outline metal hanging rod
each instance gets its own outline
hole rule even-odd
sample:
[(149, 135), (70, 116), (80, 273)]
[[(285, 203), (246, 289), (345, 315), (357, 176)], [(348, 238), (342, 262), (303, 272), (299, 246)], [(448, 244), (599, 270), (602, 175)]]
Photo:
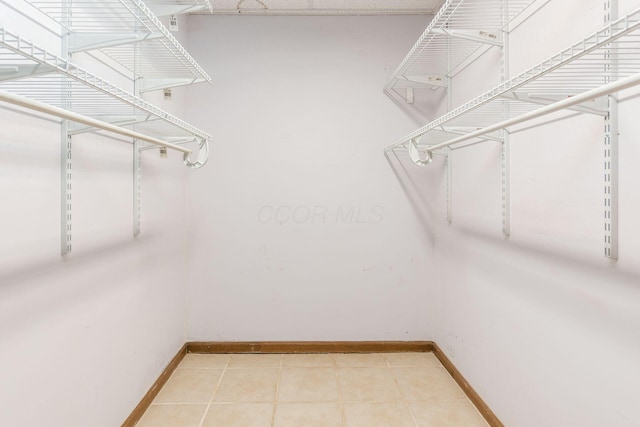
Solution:
[[(456, 137), (456, 133), (467, 133), (490, 127), (495, 123), (533, 111), (541, 106), (553, 104), (569, 97), (574, 98), (581, 94), (600, 87), (605, 83), (622, 79), (640, 72), (640, 8), (613, 22), (564, 50), (466, 103), (402, 138), (384, 150), (388, 151), (400, 147), (406, 147), (410, 143), (420, 146), (425, 150), (431, 151), (433, 146), (449, 141)], [(578, 104), (572, 103), (568, 108), (575, 111), (606, 115), (606, 103), (593, 97)], [(611, 68), (612, 58), (615, 58), (615, 69)]]
[(191, 149), (179, 145), (166, 142), (139, 132), (124, 128), (67, 110), (4, 91), (0, 89), (0, 101), (5, 102), (25, 108), (79, 123), (84, 125), (140, 140), (159, 146), (184, 153), (184, 161), (187, 166), (196, 168), (204, 165), (208, 156), (208, 143), (206, 140), (200, 143), (201, 150), (205, 149), (205, 155), (201, 155), (197, 161), (190, 160)]

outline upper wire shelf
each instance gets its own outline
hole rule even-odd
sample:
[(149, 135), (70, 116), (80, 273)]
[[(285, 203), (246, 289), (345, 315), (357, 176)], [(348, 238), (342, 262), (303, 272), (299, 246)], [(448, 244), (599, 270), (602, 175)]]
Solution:
[[(0, 89), (55, 106), (86, 116), (127, 128), (131, 128), (169, 142), (187, 142), (195, 139), (210, 140), (210, 135), (140, 98), (94, 75), (66, 60), (0, 27)], [(95, 130), (76, 126), (71, 133), (75, 133)]]
[(61, 25), (64, 32), (68, 33), (68, 47), (70, 53), (99, 50), (137, 76), (141, 77), (139, 87), (141, 92), (195, 83), (212, 81), (210, 77), (191, 56), (160, 21), (152, 10), (156, 10), (161, 14), (175, 12), (181, 10), (195, 10), (210, 9), (209, 0), (203, 1), (158, 0), (146, 4), (140, 0), (99, 0), (95, 1), (41, 0), (27, 0), (30, 4)]
[(494, 46), (501, 46), (503, 42), (503, 31), (508, 30), (510, 23), (523, 13), (535, 0), (447, 0), (443, 5), (397, 68), (385, 87), (385, 91), (396, 89), (416, 87), (446, 87), (448, 77), (452, 77), (482, 53)]
[[(432, 147), (452, 141), (462, 135), (471, 133), (509, 119), (527, 114), (543, 106), (555, 103), (640, 73), (640, 8), (611, 23), (553, 56), (495, 87), (400, 139), (386, 149), (386, 151), (401, 147), (408, 148), (412, 145), (431, 152)], [(608, 110), (605, 98), (598, 98), (570, 107), (569, 110), (606, 116)], [(501, 130), (483, 135), (482, 140), (501, 140)]]

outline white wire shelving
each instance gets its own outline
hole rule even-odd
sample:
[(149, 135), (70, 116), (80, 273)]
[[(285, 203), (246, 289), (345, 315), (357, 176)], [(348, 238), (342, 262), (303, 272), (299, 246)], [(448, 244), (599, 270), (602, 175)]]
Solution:
[(139, 91), (143, 92), (202, 82), (210, 82), (211, 78), (191, 56), (161, 22), (153, 11), (157, 11), (161, 15), (211, 9), (210, 1), (181, 1), (159, 0), (144, 2), (140, 0), (103, 0), (71, 1), (26, 0), (34, 7), (60, 25), (68, 39), (68, 49), (70, 54), (98, 50), (125, 68), (133, 75), (139, 77)]
[[(0, 89), (77, 113), (126, 128), (135, 126), (136, 130), (166, 141), (181, 142), (196, 140), (211, 140), (210, 135), (140, 98), (88, 72), (7, 30), (0, 26)], [(84, 126), (73, 125), (70, 129), (71, 134), (82, 132), (91, 129)]]
[(617, 98), (613, 95), (621, 90), (640, 85), (640, 8), (618, 19), (612, 20), (616, 15), (616, 4), (606, 0), (604, 11), (607, 25), (536, 65), (473, 99), (400, 139), (385, 149), (385, 153), (400, 149), (407, 150), (412, 161), (420, 166), (430, 165), (435, 152), (447, 157), (448, 195), (448, 219), (451, 223), (451, 151), (490, 141), (502, 143), (502, 193), (503, 233), (509, 235), (510, 200), (509, 179), (509, 135), (515, 126), (557, 111), (568, 111), (598, 115), (603, 118), (604, 236), (604, 256), (616, 260), (618, 248), (618, 196), (617, 179), (618, 149)]
[[(73, 137), (80, 133), (101, 131), (131, 139), (133, 159), (133, 236), (140, 234), (141, 214), (141, 151), (160, 147), (162, 157), (166, 149), (182, 152), (185, 166), (196, 169), (204, 166), (208, 159), (210, 135), (141, 98), (143, 92), (212, 80), (162, 24), (157, 17), (212, 9), (209, 0), (149, 0), (146, 4), (139, 0), (25, 0), (25, 7), (0, 0), (8, 8), (31, 21), (38, 28), (59, 37), (60, 46), (54, 52), (41, 47), (0, 26), (0, 101), (60, 118), (61, 154), (61, 254), (70, 254), (72, 247), (72, 217)], [(75, 64), (71, 59), (75, 53), (88, 52), (84, 60), (110, 72), (115, 78), (128, 80), (130, 92)], [(197, 142), (197, 154), (183, 144)], [(32, 13), (31, 5), (41, 13)]]
[[(415, 157), (415, 148), (430, 157), (433, 151), (447, 147), (454, 149), (463, 148), (460, 144), (476, 137), (484, 141), (501, 139), (500, 128), (478, 136), (478, 132), (500, 122), (530, 113), (544, 105), (549, 105), (640, 73), (640, 9), (611, 23), (553, 56), (473, 99), (400, 139), (384, 150), (388, 151), (400, 148), (412, 148)], [(585, 102), (567, 107), (572, 110), (606, 116), (608, 112), (606, 101), (598, 96)], [(421, 160), (423, 164), (428, 163), (429, 158)]]
[(504, 33), (509, 30), (509, 25), (534, 3), (534, 0), (446, 0), (443, 5), (397, 68), (385, 88), (385, 92), (396, 91), (399, 96), (405, 96), (401, 91), (411, 88), (419, 88), (430, 87), (434, 89), (447, 86), (450, 79), (485, 52), (495, 46), (502, 46), (504, 42)]

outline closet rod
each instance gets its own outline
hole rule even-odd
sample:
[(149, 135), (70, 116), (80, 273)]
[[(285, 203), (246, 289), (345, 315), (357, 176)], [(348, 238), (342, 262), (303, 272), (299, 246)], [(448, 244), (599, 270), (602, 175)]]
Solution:
[(92, 127), (115, 133), (123, 136), (137, 139), (184, 153), (185, 157), (191, 154), (192, 150), (175, 144), (169, 143), (153, 137), (86, 116), (57, 107), (4, 91), (0, 89), (0, 101), (2, 101), (33, 110), (86, 125)]
[[(446, 142), (430, 146), (426, 149), (429, 159), (433, 151), (475, 138), (546, 115), (555, 112), (607, 95), (635, 86), (640, 84), (640, 73), (638, 73), (622, 79), (568, 98), (530, 112), (495, 124), (456, 138)], [(392, 150), (407, 143), (415, 145), (415, 141), (411, 140), (388, 147), (384, 151)]]

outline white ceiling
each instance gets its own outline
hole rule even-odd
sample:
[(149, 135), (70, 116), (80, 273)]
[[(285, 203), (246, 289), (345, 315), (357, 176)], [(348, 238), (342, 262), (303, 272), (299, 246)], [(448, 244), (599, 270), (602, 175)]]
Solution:
[(211, 0), (214, 14), (262, 14), (285, 15), (346, 15), (411, 14), (434, 14), (442, 4), (444, 0)]

